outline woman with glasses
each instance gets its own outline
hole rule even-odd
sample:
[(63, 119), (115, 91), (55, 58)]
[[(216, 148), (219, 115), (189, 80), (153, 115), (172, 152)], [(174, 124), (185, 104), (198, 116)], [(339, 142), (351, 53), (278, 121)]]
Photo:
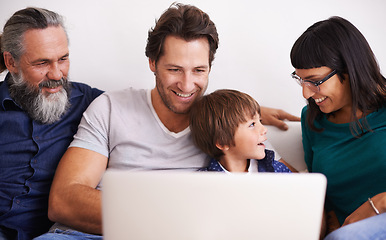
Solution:
[(303, 109), (301, 118), (302, 124), (303, 145), (305, 153), (305, 160), (310, 172), (319, 172), (325, 174), (328, 180), (325, 209), (327, 214), (327, 232), (340, 228), (328, 235), (326, 239), (386, 239), (386, 171), (386, 80), (382, 75), (372, 50), (364, 37), (357, 28), (345, 19), (338, 17), (332, 17), (326, 20), (315, 23), (304, 32), (296, 41), (291, 51), (291, 61), (295, 70), (291, 75), (303, 89), (303, 95), (307, 100), (307, 106)]

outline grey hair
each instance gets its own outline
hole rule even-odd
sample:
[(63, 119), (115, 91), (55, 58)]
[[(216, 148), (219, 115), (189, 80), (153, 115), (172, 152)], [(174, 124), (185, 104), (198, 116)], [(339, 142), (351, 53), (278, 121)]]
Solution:
[(51, 26), (57, 27), (61, 26), (66, 33), (62, 16), (52, 11), (45, 9), (33, 7), (29, 7), (18, 11), (12, 15), (12, 16), (6, 23), (3, 29), (3, 33), (0, 37), (1, 48), (0, 69), (0, 73), (4, 71), (6, 68), (4, 61), (3, 54), (5, 51), (10, 52), (14, 59), (18, 62), (23, 54), (25, 49), (23, 43), (24, 37), (24, 33), (29, 30), (34, 29), (44, 29)]

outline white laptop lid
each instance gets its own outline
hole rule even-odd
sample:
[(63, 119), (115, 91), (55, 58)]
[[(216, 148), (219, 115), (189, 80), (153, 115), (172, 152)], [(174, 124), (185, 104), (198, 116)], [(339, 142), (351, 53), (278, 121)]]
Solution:
[(307, 173), (293, 174), (284, 173), (230, 174), (207, 172), (134, 172), (107, 170), (102, 183), (103, 234), (106, 240), (132, 239), (139, 240), (145, 239), (170, 240), (222, 240), (277, 239), (318, 240), (319, 236), (326, 188), (326, 179), (323, 175)]

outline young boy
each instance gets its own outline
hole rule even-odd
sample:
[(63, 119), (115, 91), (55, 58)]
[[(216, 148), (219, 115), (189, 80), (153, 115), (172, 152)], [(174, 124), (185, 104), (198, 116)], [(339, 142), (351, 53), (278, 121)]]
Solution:
[(204, 152), (212, 158), (210, 164), (207, 168), (199, 169), (203, 171), (242, 172), (292, 172), (282, 163), (274, 160), (274, 152), (266, 149), (264, 143), (267, 139), (266, 135), (267, 129), (261, 124), (260, 113), (260, 106), (254, 99), (247, 94), (234, 90), (218, 90), (210, 94), (204, 96), (193, 105), (190, 114), (190, 126), (193, 139), (196, 145)]

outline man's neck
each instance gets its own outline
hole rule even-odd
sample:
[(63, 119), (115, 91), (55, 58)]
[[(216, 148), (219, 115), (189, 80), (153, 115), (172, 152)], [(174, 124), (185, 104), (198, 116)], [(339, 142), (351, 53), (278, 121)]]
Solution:
[(156, 88), (154, 88), (151, 92), (151, 101), (156, 113), (158, 116), (160, 120), (169, 131), (176, 133), (180, 132), (186, 129), (189, 125), (189, 115), (187, 114), (179, 114), (175, 113), (165, 106), (165, 105), (159, 95)]

